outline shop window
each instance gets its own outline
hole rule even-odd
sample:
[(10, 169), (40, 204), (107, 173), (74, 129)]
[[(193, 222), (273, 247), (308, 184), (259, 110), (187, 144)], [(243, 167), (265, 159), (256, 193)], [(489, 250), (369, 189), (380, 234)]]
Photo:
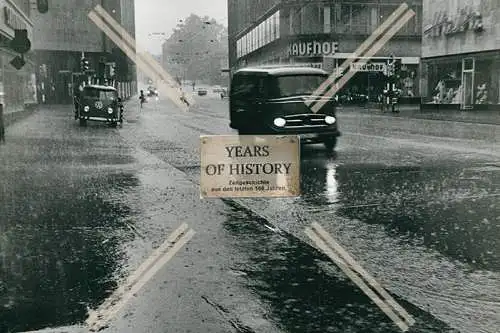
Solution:
[(476, 61), (475, 65), (474, 86), (474, 104), (494, 104), (498, 99), (498, 79), (494, 70), (494, 64), (492, 60), (482, 60), (480, 61)]
[(428, 79), (428, 92), (427, 96), (431, 96), (427, 99), (426, 103), (443, 104), (461, 104), (463, 91), (461, 74), (462, 70), (462, 65), (461, 61), (433, 64), (429, 64)]

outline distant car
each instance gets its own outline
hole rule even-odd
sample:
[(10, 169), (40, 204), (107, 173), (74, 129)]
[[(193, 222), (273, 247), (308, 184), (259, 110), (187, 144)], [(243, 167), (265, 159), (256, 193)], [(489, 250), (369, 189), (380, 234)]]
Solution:
[(203, 88), (198, 88), (197, 92), (198, 96), (202, 96), (207, 95), (208, 91), (207, 93), (207, 89)]
[(157, 96), (158, 96), (158, 92), (156, 88), (152, 86), (150, 86), (149, 88), (148, 86), (147, 93), (148, 97)]
[(121, 99), (118, 95), (117, 91), (113, 86), (89, 85), (84, 87), (82, 92), (77, 96), (75, 96), (75, 119), (79, 120), (81, 126), (86, 126), (88, 120), (95, 121), (101, 121), (106, 122), (115, 127), (116, 127), (118, 123), (122, 124), (123, 120), (124, 106)]

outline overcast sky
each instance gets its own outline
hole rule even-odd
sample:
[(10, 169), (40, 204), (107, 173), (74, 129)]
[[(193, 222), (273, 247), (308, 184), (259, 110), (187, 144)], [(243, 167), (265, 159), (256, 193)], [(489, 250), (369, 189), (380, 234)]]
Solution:
[(138, 48), (144, 48), (154, 54), (161, 54), (161, 46), (162, 40), (161, 36), (148, 36), (151, 33), (165, 32), (169, 37), (179, 20), (183, 20), (192, 13), (201, 16), (210, 16), (227, 27), (227, 0), (135, 0), (136, 27), (136, 38)]

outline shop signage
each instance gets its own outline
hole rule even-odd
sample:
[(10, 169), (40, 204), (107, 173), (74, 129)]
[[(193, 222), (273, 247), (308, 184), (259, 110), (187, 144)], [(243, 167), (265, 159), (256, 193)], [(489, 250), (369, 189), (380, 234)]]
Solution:
[(432, 37), (446, 36), (464, 32), (469, 30), (477, 32), (483, 31), (483, 20), (480, 12), (472, 10), (469, 6), (463, 9), (459, 9), (457, 14), (453, 18), (443, 11), (436, 13), (433, 23), (424, 30), (424, 35)]
[(361, 72), (384, 72), (386, 69), (386, 64), (384, 63), (369, 63), (367, 64), (351, 63), (350, 67), (350, 71)]
[(24, 20), (15, 10), (10, 7), (5, 6), (4, 9), (4, 21), (6, 25), (12, 29), (28, 29), (26, 24)]
[(312, 41), (306, 42), (292, 42), (289, 46), (289, 55), (294, 56), (316, 56), (331, 55), (335, 54), (338, 50), (338, 42), (332, 42), (324, 41), (326, 42)]

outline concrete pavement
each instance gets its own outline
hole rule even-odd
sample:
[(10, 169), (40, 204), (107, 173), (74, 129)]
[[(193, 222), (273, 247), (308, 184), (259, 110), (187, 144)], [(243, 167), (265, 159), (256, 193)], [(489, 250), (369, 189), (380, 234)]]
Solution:
[(446, 121), (472, 123), (487, 124), (500, 125), (500, 110), (474, 110), (464, 111), (440, 109), (442, 110), (434, 109), (430, 110), (421, 108), (421, 105), (398, 105), (399, 113), (394, 113), (387, 111), (383, 112), (379, 106), (371, 103), (364, 106), (360, 106), (342, 105), (338, 107), (338, 111), (342, 112), (358, 114), (368, 114), (396, 118), (407, 118), (422, 119)]

